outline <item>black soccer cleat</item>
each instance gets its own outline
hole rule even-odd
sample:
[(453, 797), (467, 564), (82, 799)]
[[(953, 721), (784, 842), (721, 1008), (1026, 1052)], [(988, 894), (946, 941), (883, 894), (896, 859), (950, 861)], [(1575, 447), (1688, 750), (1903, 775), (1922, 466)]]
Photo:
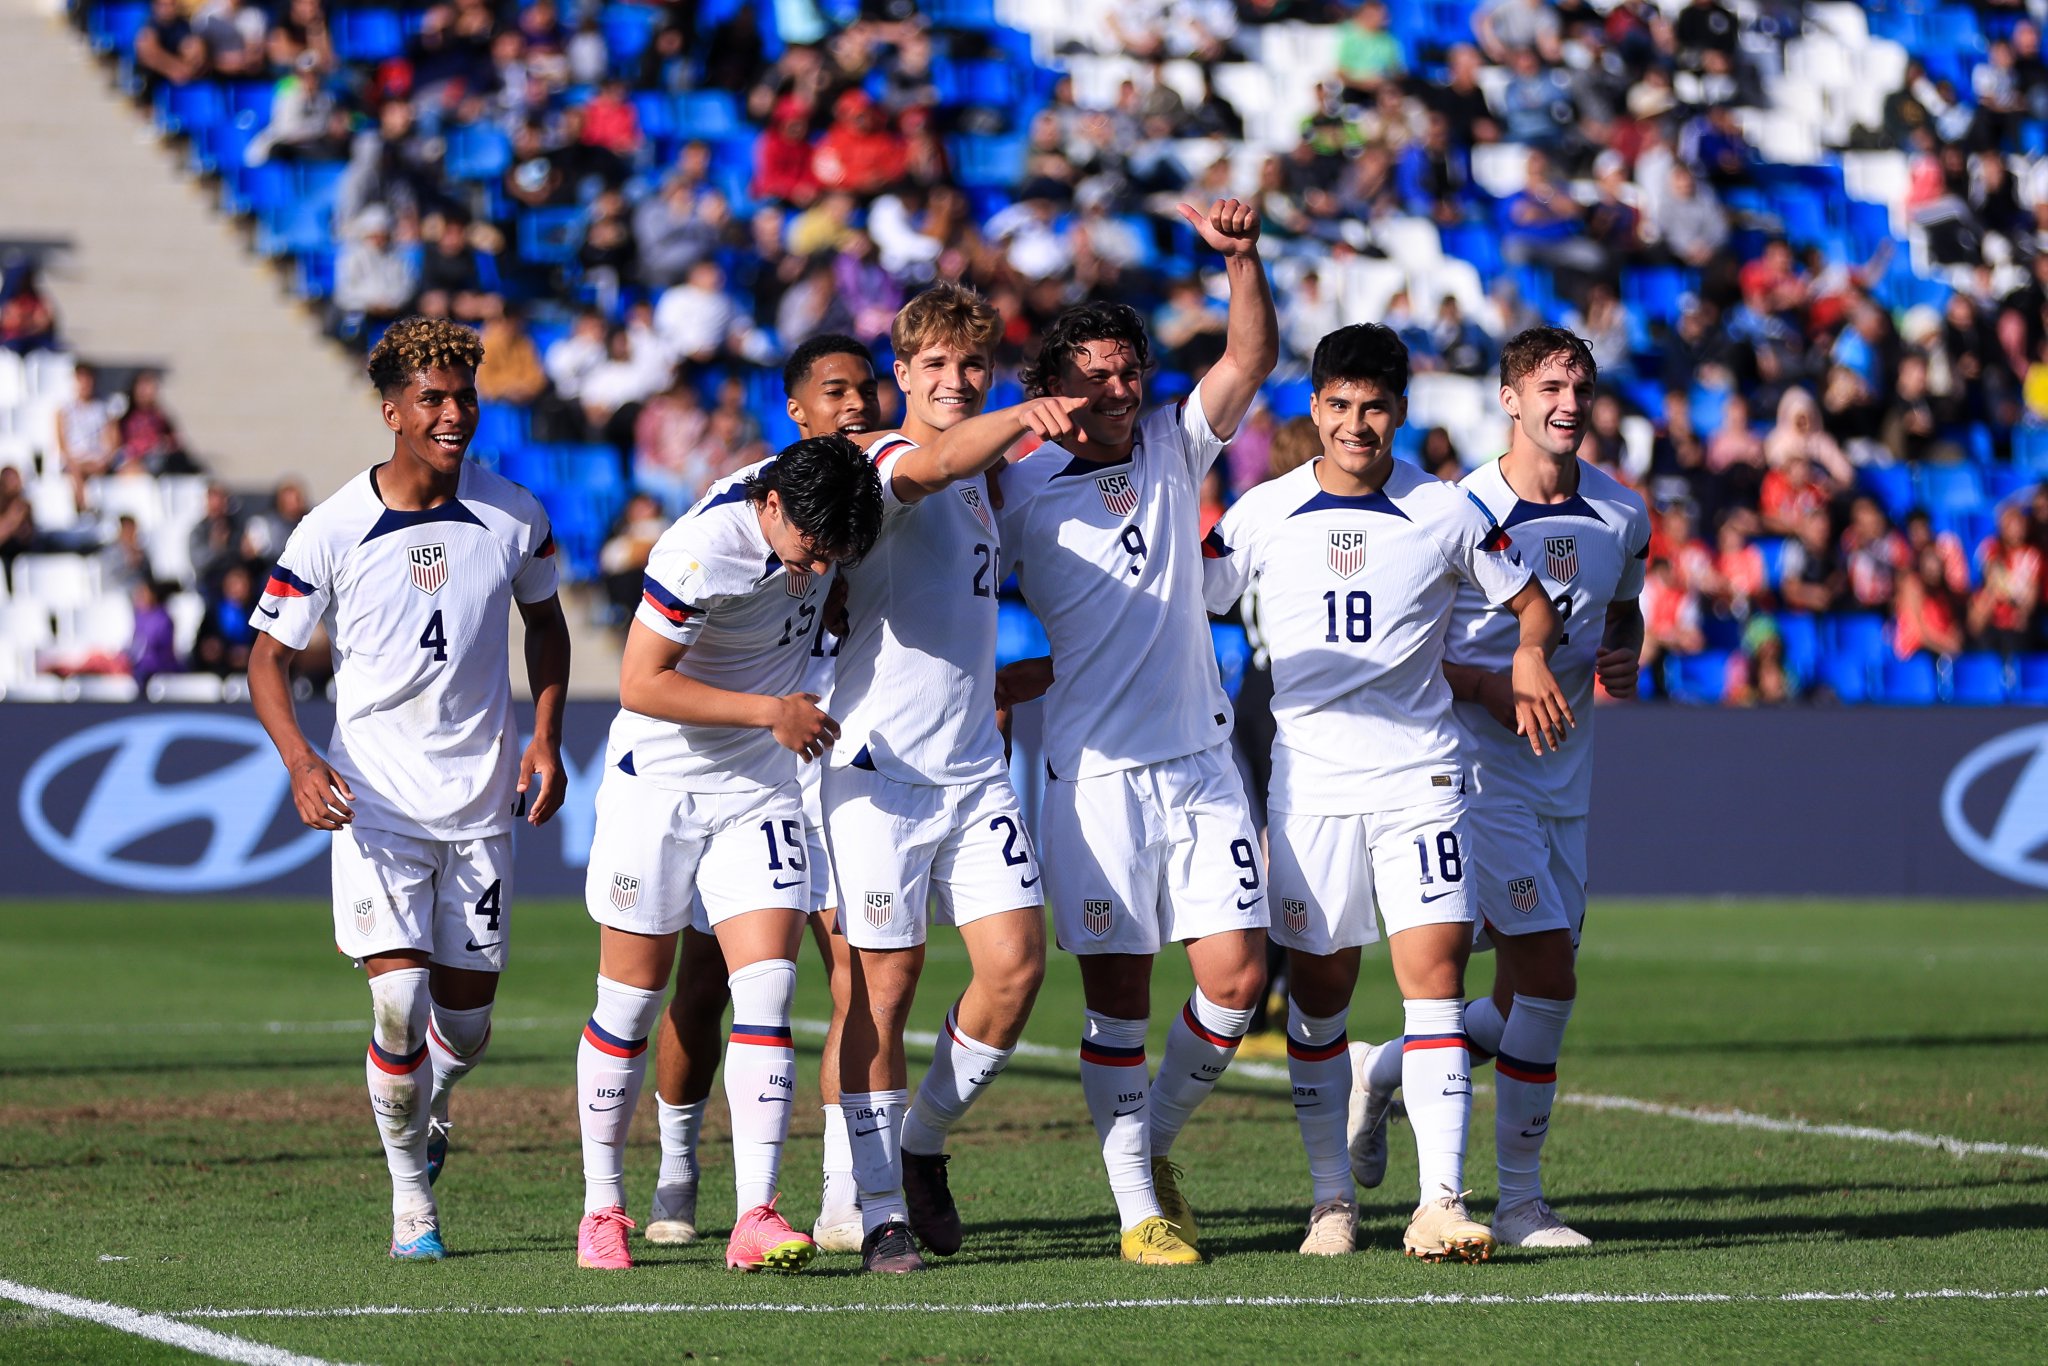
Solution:
[(911, 1229), (926, 1249), (939, 1256), (952, 1256), (962, 1245), (962, 1228), (958, 1209), (950, 1191), (947, 1173), (948, 1154), (921, 1155), (904, 1151), (902, 1155), (903, 1187)]
[(864, 1272), (887, 1274), (907, 1274), (925, 1270), (927, 1266), (918, 1252), (909, 1227), (899, 1220), (891, 1219), (869, 1232), (862, 1242), (862, 1268)]

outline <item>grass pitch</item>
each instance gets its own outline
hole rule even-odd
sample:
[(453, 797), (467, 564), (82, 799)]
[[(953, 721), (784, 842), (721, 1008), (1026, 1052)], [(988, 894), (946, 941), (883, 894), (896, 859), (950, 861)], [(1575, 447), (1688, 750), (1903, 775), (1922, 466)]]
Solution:
[[(636, 1243), (632, 1273), (586, 1273), (573, 1265), (581, 1164), (572, 1094), (575, 1041), (591, 1000), (596, 934), (576, 905), (524, 905), (490, 1057), (456, 1094), (454, 1154), (439, 1189), (450, 1259), (435, 1266), (388, 1262), (388, 1188), (361, 1081), (368, 1003), (358, 975), (328, 949), (328, 910), (315, 903), (15, 904), (0, 910), (0, 1279), (233, 1336), (246, 1360), (596, 1362), (695, 1359), (884, 1362), (1484, 1360), (2037, 1358), (2048, 1321), (2048, 1033), (2038, 997), (2048, 964), (2038, 905), (1601, 902), (1591, 916), (1547, 1173), (1553, 1201), (1598, 1244), (1577, 1255), (1504, 1251), (1488, 1266), (1422, 1266), (1398, 1254), (1415, 1178), (1409, 1130), (1395, 1126), (1387, 1185), (1364, 1195), (1360, 1253), (1333, 1261), (1298, 1256), (1308, 1184), (1278, 1061), (1238, 1067), (1176, 1145), (1212, 1261), (1198, 1269), (1132, 1268), (1114, 1259), (1115, 1220), (1071, 1058), (1081, 1010), (1072, 960), (1057, 954), (1026, 1040), (1052, 1052), (1019, 1058), (955, 1136), (953, 1178), (969, 1233), (965, 1250), (919, 1278), (863, 1278), (853, 1257), (823, 1257), (801, 1278), (738, 1277), (721, 1266), (733, 1204), (720, 1101), (706, 1127), (705, 1242), (682, 1249)], [(191, 1361), (180, 1349), (18, 1303), (0, 1285), (0, 1361)], [(801, 1096), (784, 1181), (792, 1222), (808, 1223), (818, 1199), (819, 1111)], [(913, 1028), (935, 1029), (966, 971), (957, 940), (939, 932)], [(1382, 1037), (1400, 1015), (1383, 959), (1369, 959), (1351, 1036)], [(658, 1151), (649, 1099), (635, 1127), (629, 1212), (644, 1218)], [(1491, 1104), (1482, 1084), (1468, 1174), (1483, 1217), (1492, 1185)], [(1162, 1028), (1186, 988), (1184, 963), (1165, 957), (1154, 1003)], [(797, 1015), (819, 1021), (827, 1008), (807, 947)], [(799, 1034), (800, 1069), (815, 1101), (816, 1037)], [(1764, 1126), (1792, 1118), (1824, 1131)]]

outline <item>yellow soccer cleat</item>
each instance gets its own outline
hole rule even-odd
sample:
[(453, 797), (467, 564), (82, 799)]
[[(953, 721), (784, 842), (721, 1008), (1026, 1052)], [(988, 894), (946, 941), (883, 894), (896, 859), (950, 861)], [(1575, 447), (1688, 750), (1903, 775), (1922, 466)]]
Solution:
[(1178, 1183), (1185, 1173), (1167, 1157), (1153, 1157), (1151, 1164), (1151, 1172), (1156, 1195), (1164, 1218), (1173, 1228), (1179, 1239), (1191, 1248), (1198, 1247), (1199, 1228), (1195, 1215)]
[(1202, 1259), (1198, 1251), (1181, 1237), (1164, 1217), (1152, 1215), (1121, 1235), (1121, 1254), (1124, 1261), (1145, 1265), (1199, 1265)]

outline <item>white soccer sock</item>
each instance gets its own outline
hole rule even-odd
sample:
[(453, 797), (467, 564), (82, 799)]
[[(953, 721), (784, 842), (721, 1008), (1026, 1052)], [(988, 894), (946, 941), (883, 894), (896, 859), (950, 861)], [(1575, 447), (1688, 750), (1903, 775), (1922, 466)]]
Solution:
[(427, 1039), (433, 1070), (431, 1116), (445, 1124), (448, 1119), (449, 1094), (453, 1086), (473, 1069), (487, 1048), (490, 1037), (491, 1004), (468, 1010), (453, 1010), (433, 1001)]
[[(821, 1212), (836, 1216), (858, 1204), (855, 1158), (850, 1142), (844, 1096), (842, 1103), (823, 1105), (823, 1190), (821, 1196)], [(826, 1222), (838, 1222), (837, 1217)]]
[(1556, 1091), (1556, 1062), (1574, 1001), (1516, 995), (1496, 1059), (1496, 1142), (1501, 1209), (1541, 1197), (1540, 1154), (1549, 1130), (1549, 1119)]
[(1232, 1059), (1255, 1011), (1252, 1007), (1230, 1011), (1215, 1004), (1197, 987), (1170, 1029), (1158, 1073), (1152, 1084), (1150, 1115), (1150, 1144), (1153, 1157), (1166, 1156), (1193, 1111), (1207, 1098)]
[(1367, 1074), (1367, 1084), (1370, 1089), (1382, 1096), (1390, 1095), (1401, 1086), (1404, 1054), (1403, 1039), (1397, 1036), (1381, 1046)]
[(1287, 1028), (1289, 1072), (1297, 1121), (1308, 1158), (1314, 1202), (1356, 1198), (1346, 1143), (1347, 1108), (1352, 1077), (1345, 1027), (1349, 1008), (1328, 1017), (1310, 1017), (1290, 996)]
[(1127, 1231), (1146, 1218), (1161, 1214), (1150, 1173), (1149, 1113), (1145, 1048), (1148, 1020), (1122, 1019), (1087, 1011), (1080, 1051), (1080, 1071), (1086, 1103), (1098, 1135), (1111, 1190), (1119, 1211), (1120, 1228)]
[(1472, 1100), (1469, 1054), (1462, 1028), (1463, 1002), (1455, 998), (1406, 1000), (1402, 1085), (1418, 1151), (1420, 1198), (1424, 1202), (1463, 1191), (1463, 1164), (1468, 1135)]
[(697, 1146), (708, 1099), (681, 1105), (671, 1105), (656, 1093), (661, 1145), (661, 1162), (657, 1183), (660, 1188), (694, 1187), (698, 1180)]
[(872, 1092), (843, 1094), (841, 1106), (846, 1116), (864, 1235), (892, 1219), (908, 1222), (902, 1187), (899, 1139), (901, 1118), (908, 1099), (908, 1089), (891, 1089)]
[(394, 1216), (435, 1208), (425, 1170), (430, 1090), (426, 1069), (428, 1054), (426, 1037), (430, 1008), (426, 967), (392, 970), (368, 979), (373, 1002), (373, 1030), (364, 1064), (370, 1100), (392, 1180)]
[(624, 1146), (646, 1073), (648, 1037), (661, 1009), (662, 993), (630, 986), (599, 975), (596, 980), (596, 1003), (579, 1042), (577, 1061), (578, 1113), (581, 1128), (585, 1187), (584, 1213), (624, 1205)]
[(934, 1057), (901, 1126), (901, 1150), (918, 1155), (935, 1155), (942, 1152), (951, 1129), (1007, 1065), (1015, 1049), (999, 1049), (971, 1038), (959, 1028), (957, 1002), (936, 1041)]
[(734, 1017), (724, 1067), (724, 1084), (730, 1110), (734, 1150), (734, 1168), (739, 1215), (772, 1201), (777, 1191), (780, 1161), (789, 1126), (794, 1092), (794, 1058), (790, 1020), (796, 972), (794, 961), (770, 959), (750, 964), (728, 977)]
[(1466, 1005), (1463, 1017), (1463, 1027), (1475, 1061), (1482, 1061), (1495, 1056), (1501, 1051), (1506, 1024), (1497, 1006), (1490, 996), (1475, 999)]

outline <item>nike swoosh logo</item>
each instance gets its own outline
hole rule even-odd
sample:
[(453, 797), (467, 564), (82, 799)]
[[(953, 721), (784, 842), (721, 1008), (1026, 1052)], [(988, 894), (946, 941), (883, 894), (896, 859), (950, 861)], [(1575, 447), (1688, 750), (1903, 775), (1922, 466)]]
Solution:
[(867, 1136), (880, 1132), (879, 1127), (874, 1128), (862, 1129), (855, 1129), (851, 1131), (852, 1136)]
[(790, 1098), (783, 1096), (772, 1096), (763, 1094), (756, 1097), (759, 1103), (790, 1103)]
[(621, 1101), (608, 1106), (601, 1106), (594, 1104), (590, 1104), (587, 1108), (594, 1112), (606, 1112), (618, 1109), (625, 1103)]
[(803, 879), (794, 879), (796, 880), (785, 881), (777, 880), (772, 882), (773, 888), (777, 890), (782, 890), (799, 885), (805, 880)]
[(1457, 894), (1453, 890), (1435, 894), (1424, 894), (1420, 899), (1422, 903), (1426, 904)]
[(279, 611), (266, 608), (258, 604), (257, 610), (274, 619), (280, 616)]
[(1113, 1111), (1113, 1118), (1127, 1117), (1136, 1113), (1143, 1107), (1133, 1107), (1132, 1109), (1126, 1110), (1119, 1110)]
[(1532, 1130), (1526, 1130), (1521, 1131), (1521, 1136), (1525, 1138), (1536, 1138), (1542, 1136), (1548, 1131), (1544, 1129)]
[(467, 951), (476, 952), (502, 944), (505, 941), (493, 941), (483, 944), (479, 944), (472, 939), (465, 942)]
[(1469, 1089), (1444, 1088), (1441, 1094), (1445, 1096), (1469, 1096), (1474, 1093)]
[(1021, 886), (1026, 889), (1036, 885), (1040, 880), (1039, 876), (1034, 875), (1033, 877), (1022, 881)]
[(1257, 904), (1263, 900), (1263, 896), (1255, 896), (1248, 899), (1238, 899), (1237, 904), (1238, 909), (1247, 909)]
[(970, 1079), (968, 1084), (977, 1087), (989, 1085), (992, 1079)]

